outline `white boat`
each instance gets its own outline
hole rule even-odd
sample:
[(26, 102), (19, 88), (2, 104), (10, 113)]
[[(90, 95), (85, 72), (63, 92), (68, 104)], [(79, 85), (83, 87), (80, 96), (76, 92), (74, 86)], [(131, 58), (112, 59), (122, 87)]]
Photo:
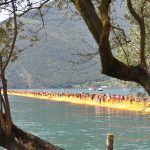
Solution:
[(88, 90), (90, 90), (90, 91), (95, 89), (93, 87), (89, 87)]
[(99, 91), (103, 91), (103, 89), (104, 88), (100, 87), (96, 90)]

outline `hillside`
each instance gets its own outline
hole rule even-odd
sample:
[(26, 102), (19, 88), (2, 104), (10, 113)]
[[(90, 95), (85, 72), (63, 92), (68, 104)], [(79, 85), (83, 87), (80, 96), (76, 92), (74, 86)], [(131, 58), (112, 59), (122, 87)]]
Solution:
[[(100, 74), (100, 68), (99, 59), (100, 58), (96, 57), (89, 61), (85, 62), (89, 57), (83, 57), (74, 54), (79, 53), (96, 52), (97, 50), (96, 44), (84, 23), (82, 20), (71, 19), (71, 15), (66, 15), (57, 11), (51, 10), (48, 14), (44, 16), (45, 24), (45, 29), (41, 30), (38, 34), (40, 40), (36, 46), (30, 47), (19, 54), (19, 56), (16, 62), (10, 65), (7, 73), (8, 83), (10, 88), (38, 88), (61, 87), (68, 87), (74, 84), (79, 83), (83, 83), (87, 81), (101, 81), (109, 78), (105, 76)], [(31, 27), (35, 30), (41, 25), (41, 18), (37, 17), (36, 18), (32, 18), (28, 15), (21, 18), (22, 21), (28, 24), (24, 27), (27, 29)], [(24, 46), (30, 44), (26, 41), (18, 41), (17, 44), (19, 47), (23, 48)], [(30, 35), (30, 33), (24, 30), (22, 34)]]

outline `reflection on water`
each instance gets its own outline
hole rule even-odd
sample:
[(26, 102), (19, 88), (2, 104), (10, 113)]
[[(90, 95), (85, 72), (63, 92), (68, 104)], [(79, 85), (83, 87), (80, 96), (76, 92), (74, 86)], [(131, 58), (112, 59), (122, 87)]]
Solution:
[(109, 108), (104, 108), (95, 106), (77, 105), (69, 103), (52, 102), (44, 100), (38, 100), (20, 97), (15, 97), (11, 96), (11, 105), (13, 118), (16, 124), (22, 128), (31, 132), (50, 142), (66, 149), (67, 150), (105, 150), (105, 140), (107, 133), (111, 132), (115, 135), (114, 148), (116, 150), (150, 150), (150, 120), (149, 115), (144, 116), (136, 114), (136, 113)]

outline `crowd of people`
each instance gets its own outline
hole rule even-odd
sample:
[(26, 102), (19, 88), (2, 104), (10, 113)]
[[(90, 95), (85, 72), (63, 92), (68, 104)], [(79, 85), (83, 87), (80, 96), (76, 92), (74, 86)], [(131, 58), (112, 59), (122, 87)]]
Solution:
[(146, 106), (148, 99), (149, 98), (145, 97), (141, 98), (137, 96), (127, 95), (108, 94), (100, 93), (91, 94), (87, 93), (74, 93), (62, 92), (62, 93), (47, 91), (41, 91), (23, 90), (8, 90), (8, 94), (12, 94), (29, 95), (35, 97), (47, 97), (49, 99), (56, 98), (60, 98), (62, 97), (68, 99), (74, 98), (74, 99), (86, 101), (92, 101), (100, 103), (107, 103), (105, 102), (114, 103), (123, 103), (125, 102), (131, 104), (135, 103), (138, 104), (142, 104)]

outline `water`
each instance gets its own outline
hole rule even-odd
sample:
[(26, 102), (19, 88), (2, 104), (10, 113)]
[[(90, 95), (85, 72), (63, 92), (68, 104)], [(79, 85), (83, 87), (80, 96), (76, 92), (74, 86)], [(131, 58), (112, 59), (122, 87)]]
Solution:
[[(61, 92), (76, 93), (98, 93), (113, 94), (117, 94), (130, 95), (128, 94), (136, 95), (138, 91), (139, 92), (143, 92), (143, 89), (141, 88), (134, 88), (134, 90), (131, 90), (131, 88), (104, 88), (103, 91), (99, 91), (96, 89), (92, 90), (84, 89), (79, 89), (67, 88), (63, 89), (57, 88), (51, 88), (49, 89), (31, 89), (29, 90), (32, 91), (49, 91), (63, 93)], [(26, 90), (28, 91), (29, 89), (27, 90), (28, 89), (24, 89), (22, 90)]]
[(53, 102), (44, 100), (35, 99), (19, 97), (10, 96), (12, 115), (14, 120), (16, 124), (25, 130), (29, 131), (42, 138), (67, 150), (105, 150), (105, 141), (107, 133), (111, 132), (115, 135), (114, 150), (150, 150), (150, 115), (138, 115), (132, 112), (111, 109), (91, 106), (81, 105), (76, 105), (68, 103)]

